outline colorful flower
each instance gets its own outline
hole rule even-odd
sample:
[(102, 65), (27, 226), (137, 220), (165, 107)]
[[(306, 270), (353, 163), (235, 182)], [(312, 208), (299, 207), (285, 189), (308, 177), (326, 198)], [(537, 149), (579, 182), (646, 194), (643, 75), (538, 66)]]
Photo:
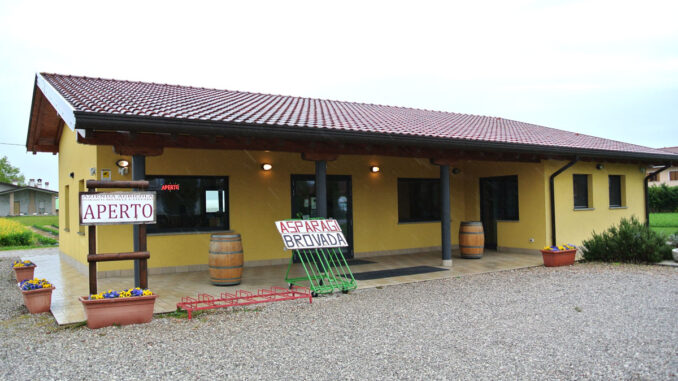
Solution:
[(90, 300), (108, 299), (115, 298), (127, 298), (132, 297), (154, 295), (149, 289), (142, 289), (137, 287), (119, 291), (114, 290), (110, 289), (104, 292), (98, 294), (94, 294), (90, 295)]
[(560, 251), (573, 250), (578, 248), (574, 245), (570, 244), (560, 244), (562, 245), (551, 246), (547, 246), (542, 249), (544, 251), (550, 251), (555, 252)]
[(35, 266), (35, 264), (29, 260), (17, 260), (19, 261), (14, 261), (12, 267), (16, 268), (21, 267), (28, 267)]
[(20, 289), (26, 291), (30, 290), (34, 290), (44, 288), (49, 288), (53, 287), (52, 284), (45, 279), (41, 279), (35, 278), (34, 279), (26, 280), (22, 281), (19, 285)]

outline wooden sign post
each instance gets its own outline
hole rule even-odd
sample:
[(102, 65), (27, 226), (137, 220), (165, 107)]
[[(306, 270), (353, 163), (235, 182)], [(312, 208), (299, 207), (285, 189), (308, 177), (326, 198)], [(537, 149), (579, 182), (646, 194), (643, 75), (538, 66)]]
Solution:
[[(139, 260), (140, 288), (148, 288), (147, 263), (150, 254), (147, 250), (146, 224), (155, 223), (155, 192), (96, 192), (96, 188), (131, 189), (146, 189), (149, 185), (148, 181), (97, 181), (89, 180), (85, 183), (89, 191), (79, 193), (80, 205), (80, 225), (88, 225), (89, 239), (89, 252), (87, 258), (89, 265), (89, 276), (90, 294), (97, 294), (97, 262), (129, 260)], [(96, 225), (110, 225), (112, 224), (139, 224), (138, 235), (139, 246), (138, 251), (122, 253), (114, 253), (96, 254)]]

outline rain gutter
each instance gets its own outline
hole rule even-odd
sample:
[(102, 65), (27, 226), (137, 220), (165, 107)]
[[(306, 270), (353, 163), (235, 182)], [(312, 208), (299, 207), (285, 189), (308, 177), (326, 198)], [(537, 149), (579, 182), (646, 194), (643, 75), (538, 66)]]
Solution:
[(484, 150), (500, 152), (539, 154), (541, 155), (576, 156), (605, 159), (626, 159), (651, 163), (671, 161), (678, 161), (678, 155), (668, 153), (664, 155), (639, 152), (629, 152), (514, 143), (467, 140), (399, 134), (389, 134), (369, 131), (363, 132), (313, 127), (227, 122), (202, 119), (185, 119), (109, 114), (75, 111), (75, 116), (79, 130), (95, 130), (126, 131), (142, 133), (168, 133), (194, 135), (243, 136), (271, 139), (312, 140), (336, 141), (374, 144), (406, 145), (465, 150)]
[(553, 246), (557, 245), (556, 240), (556, 225), (555, 204), (554, 183), (555, 177), (556, 177), (579, 161), (579, 157), (574, 157), (576, 158), (569, 162), (551, 175), (549, 179), (550, 208), (551, 222), (551, 245)]

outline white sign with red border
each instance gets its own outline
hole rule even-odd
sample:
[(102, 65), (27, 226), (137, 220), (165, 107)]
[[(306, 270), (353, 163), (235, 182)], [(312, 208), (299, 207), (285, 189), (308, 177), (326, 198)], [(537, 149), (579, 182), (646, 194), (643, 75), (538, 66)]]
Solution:
[(156, 196), (155, 192), (107, 192), (103, 193), (93, 192), (89, 193), (83, 191), (80, 195), (80, 225), (98, 225), (121, 224), (152, 224), (156, 223)]
[(326, 248), (347, 247), (348, 243), (341, 230), (339, 223), (333, 219), (319, 219), (315, 220), (298, 220), (276, 221), (276, 227), (281, 235), (286, 249), (295, 250), (319, 248)]

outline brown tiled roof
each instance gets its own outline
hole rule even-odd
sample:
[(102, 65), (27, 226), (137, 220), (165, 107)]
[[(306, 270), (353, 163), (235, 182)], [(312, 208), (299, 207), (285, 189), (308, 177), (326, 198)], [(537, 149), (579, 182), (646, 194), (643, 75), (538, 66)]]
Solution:
[(76, 113), (107, 115), (120, 115), (179, 120), (223, 122), (233, 125), (240, 124), (273, 127), (294, 127), (303, 128), (310, 133), (315, 129), (407, 136), (434, 138), (444, 140), (506, 143), (548, 147), (625, 152), (666, 156), (666, 151), (502, 118), (360, 103), (193, 87), (43, 73), (42, 75), (73, 108)]

